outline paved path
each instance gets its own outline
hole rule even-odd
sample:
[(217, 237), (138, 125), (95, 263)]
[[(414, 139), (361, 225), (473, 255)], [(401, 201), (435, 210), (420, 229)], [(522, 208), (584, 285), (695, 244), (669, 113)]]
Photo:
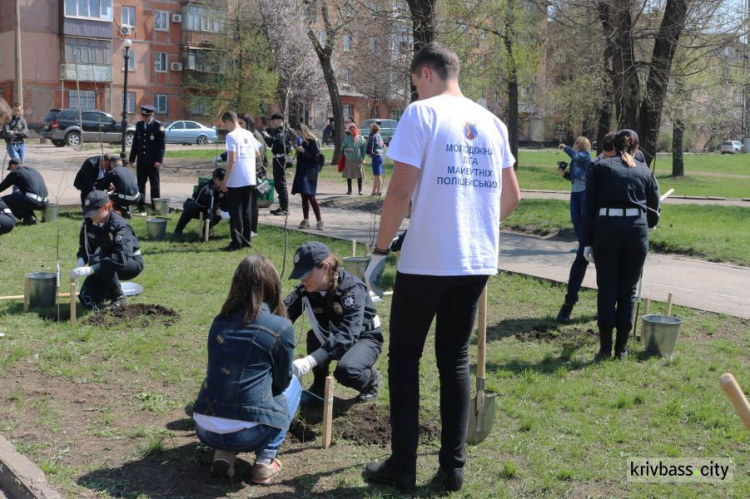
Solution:
[[(669, 291), (674, 292), (674, 304), (743, 317), (750, 318), (750, 268), (711, 263), (668, 255), (650, 254), (644, 272), (643, 296), (665, 302)], [(574, 244), (506, 233), (501, 238), (500, 269), (565, 282), (575, 254), (569, 253)], [(45, 178), (52, 199), (57, 198), (60, 205), (77, 205), (80, 201), (79, 194), (72, 186), (74, 175), (84, 158), (97, 153), (92, 151), (71, 153), (69, 148), (59, 149), (40, 146), (30, 149), (29, 157), (34, 156), (37, 161), (27, 161), (36, 165)], [(379, 218), (365, 211), (323, 208), (323, 216), (326, 226), (324, 231), (310, 230), (306, 232), (344, 239), (366, 242), (373, 240), (379, 223)], [(170, 197), (172, 207), (180, 208), (184, 199), (190, 195), (195, 181), (195, 172), (177, 172), (162, 176), (162, 197)], [(327, 182), (320, 183), (318, 198), (322, 201), (339, 197), (345, 189), (343, 182)], [(748, 202), (737, 200), (687, 200), (669, 198), (669, 203), (716, 204), (750, 206)], [(291, 196), (291, 213), (288, 227), (295, 230), (301, 219), (300, 196)], [(283, 226), (284, 218), (270, 215), (268, 209), (261, 210), (260, 224)], [(568, 193), (544, 192), (535, 191), (522, 194), (526, 199), (541, 197), (567, 199)], [(595, 269), (591, 265), (583, 285), (596, 288)], [(402, 228), (409, 226), (407, 220)]]

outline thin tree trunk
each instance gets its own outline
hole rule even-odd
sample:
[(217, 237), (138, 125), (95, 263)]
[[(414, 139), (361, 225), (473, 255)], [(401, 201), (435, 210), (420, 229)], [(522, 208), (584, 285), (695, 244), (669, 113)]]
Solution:
[(519, 98), (518, 69), (513, 44), (515, 41), (515, 0), (507, 0), (507, 9), (505, 21), (505, 32), (503, 36), (504, 42), (508, 57), (508, 112), (507, 125), (510, 145), (512, 154), (516, 160), (514, 164), (514, 170), (518, 167), (519, 113)]
[[(435, 22), (436, 0), (407, 0), (408, 5), (412, 16), (413, 48), (415, 54), (423, 47), (435, 39)], [(418, 97), (415, 86), (410, 83), (411, 95), (411, 102), (416, 101)]]
[(684, 122), (680, 119), (675, 119), (673, 123), (672, 158), (672, 177), (684, 176), (683, 145), (683, 140), (685, 127)]

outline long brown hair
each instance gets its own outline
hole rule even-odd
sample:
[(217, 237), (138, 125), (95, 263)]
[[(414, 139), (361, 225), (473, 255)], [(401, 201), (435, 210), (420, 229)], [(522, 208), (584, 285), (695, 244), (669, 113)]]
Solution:
[(628, 129), (623, 129), (616, 133), (613, 140), (614, 146), (616, 151), (621, 154), (622, 161), (633, 169), (636, 165), (636, 161), (634, 155), (637, 150), (639, 143), (639, 139), (637, 133)]
[(269, 259), (261, 255), (252, 255), (245, 258), (238, 266), (233, 277), (229, 293), (219, 315), (226, 316), (244, 309), (243, 323), (248, 323), (253, 321), (258, 317), (263, 303), (267, 303), (271, 312), (282, 317), (286, 317), (286, 312), (281, 294), (281, 284), (279, 274)]
[(328, 286), (326, 293), (325, 299), (327, 306), (331, 306), (334, 300), (335, 292), (337, 290), (339, 283), (339, 269), (341, 266), (341, 260), (335, 255), (331, 254), (320, 263), (315, 267), (322, 268), (325, 263), (329, 263), (328, 276)]

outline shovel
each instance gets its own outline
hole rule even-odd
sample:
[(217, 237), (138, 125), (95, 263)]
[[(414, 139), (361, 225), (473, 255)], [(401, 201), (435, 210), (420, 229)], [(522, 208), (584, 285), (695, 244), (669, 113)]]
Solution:
[(482, 442), (489, 435), (495, 419), (496, 395), (486, 395), (485, 388), (486, 324), (487, 292), (487, 286), (485, 286), (480, 297), (478, 315), (477, 367), (476, 396), (470, 401), (468, 429), (466, 442), (473, 445)]

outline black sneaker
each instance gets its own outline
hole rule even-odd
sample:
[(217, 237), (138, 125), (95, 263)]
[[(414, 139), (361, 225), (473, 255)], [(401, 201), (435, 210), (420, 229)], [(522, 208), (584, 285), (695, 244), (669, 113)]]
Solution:
[(241, 245), (234, 243), (230, 243), (229, 245), (223, 248), (222, 247), (222, 251), (228, 252), (232, 252), (241, 250), (242, 249)]
[(287, 215), (287, 211), (280, 208), (279, 208), (275, 210), (271, 210), (270, 212), (272, 215), (281, 216), (285, 216)]
[(127, 305), (127, 301), (125, 296), (124, 295), (120, 295), (120, 296), (112, 300), (110, 304), (105, 307), (104, 310), (113, 310), (119, 308), (125, 307)]
[(368, 401), (376, 399), (378, 396), (379, 389), (379, 385), (381, 378), (379, 371), (373, 367), (372, 370), (372, 380), (368, 387), (366, 388), (359, 394), (358, 399), (362, 401)]
[(449, 470), (445, 470), (440, 467), (439, 473), (443, 484), (446, 490), (451, 492), (458, 491), (462, 488), (463, 481), (464, 475), (464, 469), (460, 468)]
[(393, 464), (390, 458), (383, 462), (374, 461), (366, 465), (365, 472), (365, 478), (372, 483), (381, 484), (395, 487), (399, 489), (402, 493), (411, 491), (416, 488), (416, 472), (409, 472), (396, 469), (398, 467)]
[(184, 240), (184, 236), (182, 232), (174, 232), (172, 238), (176, 241), (182, 241)]
[(559, 323), (566, 324), (570, 322), (570, 315), (574, 306), (575, 305), (566, 303), (561, 307), (555, 320)]
[(33, 225), (37, 224), (38, 220), (37, 219), (34, 215), (30, 215), (25, 217), (24, 217), (22, 221), (22, 225)]
[(619, 360), (624, 360), (628, 357), (629, 353), (628, 349), (626, 348), (621, 349), (623, 350), (616, 350), (615, 353), (615, 358)]
[(611, 358), (611, 350), (602, 349), (601, 348), (597, 354), (596, 354), (594, 358), (594, 362), (600, 362), (608, 360)]

